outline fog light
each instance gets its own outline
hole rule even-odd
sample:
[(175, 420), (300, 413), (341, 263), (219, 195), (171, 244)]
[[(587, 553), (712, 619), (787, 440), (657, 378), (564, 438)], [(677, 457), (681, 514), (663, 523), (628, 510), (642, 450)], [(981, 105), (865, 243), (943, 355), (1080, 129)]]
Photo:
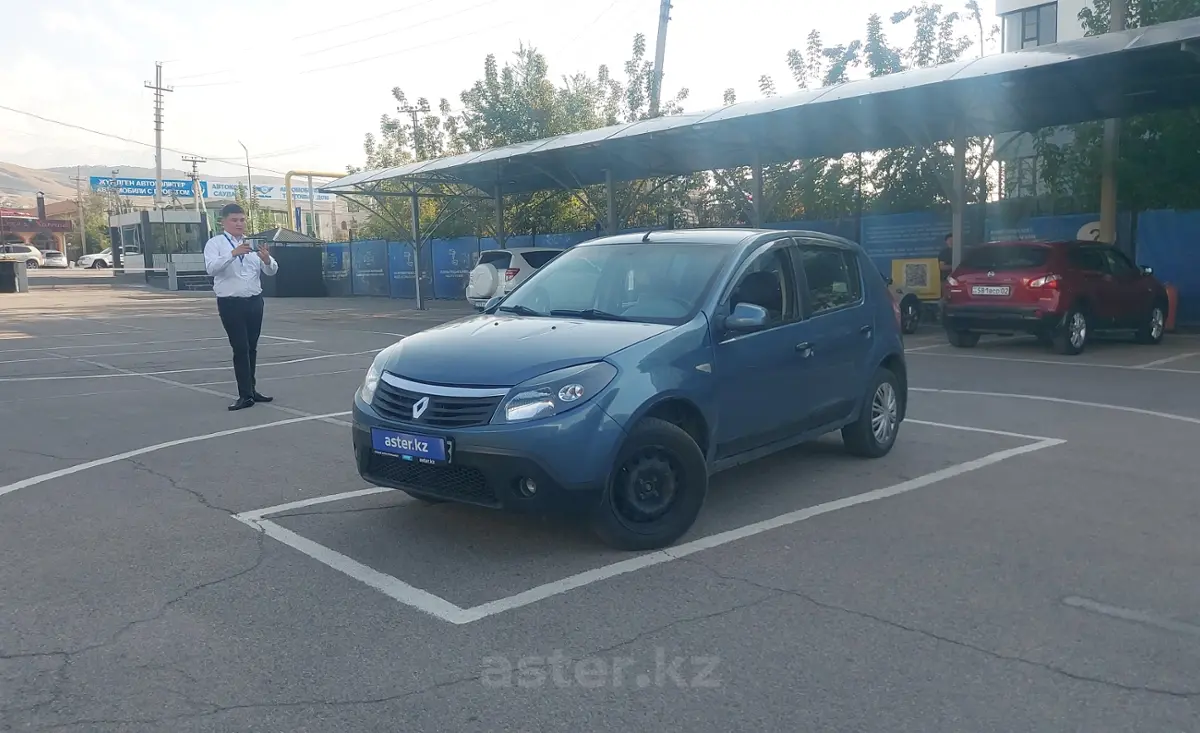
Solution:
[(527, 477), (518, 480), (518, 492), (524, 497), (528, 498), (533, 496), (537, 490), (536, 482), (532, 479)]

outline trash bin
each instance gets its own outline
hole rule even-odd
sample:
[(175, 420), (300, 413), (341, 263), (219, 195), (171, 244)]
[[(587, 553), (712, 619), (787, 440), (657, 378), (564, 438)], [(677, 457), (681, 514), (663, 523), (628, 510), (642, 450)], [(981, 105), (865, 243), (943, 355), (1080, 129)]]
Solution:
[(271, 248), (271, 255), (279, 264), (279, 271), (274, 277), (262, 277), (263, 293), (265, 297), (327, 297), (323, 274), (324, 252), (321, 247), (301, 246), (277, 246)]
[(27, 264), (23, 261), (0, 261), (0, 293), (21, 293), (28, 292)]

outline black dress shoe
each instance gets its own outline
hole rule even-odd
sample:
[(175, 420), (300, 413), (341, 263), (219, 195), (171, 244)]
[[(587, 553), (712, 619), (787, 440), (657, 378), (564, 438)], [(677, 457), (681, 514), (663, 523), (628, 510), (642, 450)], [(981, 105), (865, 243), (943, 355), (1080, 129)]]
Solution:
[(259, 402), (268, 403), (273, 401), (274, 398), (263, 395), (256, 391), (253, 394), (253, 402)]
[(254, 405), (254, 400), (250, 398), (239, 398), (237, 401), (228, 406), (228, 411), (234, 411), (244, 409)]

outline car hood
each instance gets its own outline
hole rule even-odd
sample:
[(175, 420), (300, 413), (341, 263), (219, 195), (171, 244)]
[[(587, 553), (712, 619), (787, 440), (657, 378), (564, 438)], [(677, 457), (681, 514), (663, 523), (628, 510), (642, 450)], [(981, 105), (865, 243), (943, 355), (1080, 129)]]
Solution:
[(671, 329), (665, 325), (558, 318), (511, 316), (507, 314), (485, 314), (447, 323), (407, 337), (387, 350), (383, 370), (417, 381), (449, 385), (474, 386), (513, 386), (550, 371), (602, 359), (616, 352)]

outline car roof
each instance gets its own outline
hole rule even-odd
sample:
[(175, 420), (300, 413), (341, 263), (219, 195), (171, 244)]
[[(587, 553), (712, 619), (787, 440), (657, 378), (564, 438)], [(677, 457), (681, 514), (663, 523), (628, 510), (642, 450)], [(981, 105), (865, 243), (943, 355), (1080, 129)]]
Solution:
[(857, 248), (856, 244), (840, 237), (821, 232), (797, 229), (771, 229), (732, 227), (728, 228), (703, 228), (643, 231), (596, 238), (579, 243), (576, 247), (595, 246), (618, 244), (675, 244), (729, 246), (752, 246), (764, 241), (789, 236), (801, 236), (806, 239), (815, 239), (827, 244), (849, 248)]
[(563, 248), (555, 247), (515, 247), (503, 249), (496, 248), (481, 251), (481, 254), (494, 253), (515, 253), (519, 254), (527, 252), (551, 251), (558, 252), (563, 251)]
[(975, 246), (1042, 246), (1046, 247), (1085, 246), (1097, 246), (1104, 247), (1113, 246), (1107, 243), (1087, 240), (1001, 240), (1003, 241), (985, 242)]

